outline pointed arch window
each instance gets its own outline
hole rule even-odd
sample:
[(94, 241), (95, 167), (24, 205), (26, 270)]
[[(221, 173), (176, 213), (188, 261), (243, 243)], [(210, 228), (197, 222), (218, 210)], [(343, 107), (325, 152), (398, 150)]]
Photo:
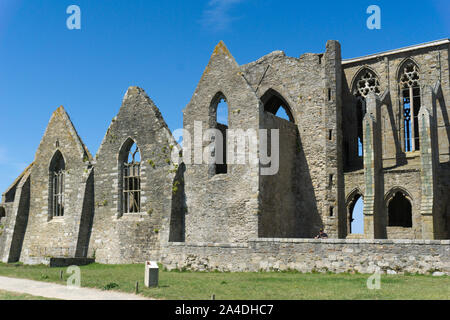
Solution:
[(405, 152), (410, 152), (420, 150), (419, 132), (418, 117), (421, 106), (420, 79), (419, 68), (413, 61), (409, 60), (404, 63), (400, 69), (399, 81), (400, 95), (400, 101), (402, 113), (403, 123), (404, 148)]
[(380, 94), (380, 83), (378, 78), (376, 74), (371, 70), (365, 68), (359, 72), (354, 83), (353, 94), (356, 98), (356, 108), (357, 134), (358, 156), (361, 157), (363, 156), (363, 135), (362, 124), (364, 116), (366, 112), (366, 98), (369, 93), (373, 92), (376, 94)]
[(272, 114), (280, 118), (282, 118), (295, 124), (295, 119), (289, 105), (285, 99), (279, 93), (272, 89), (270, 89), (262, 96), (261, 100), (264, 104), (264, 111)]
[(394, 194), (388, 205), (388, 226), (409, 228), (412, 227), (412, 207), (410, 202), (404, 193), (399, 191)]
[(215, 116), (214, 123), (214, 127), (221, 132), (222, 136), (222, 140), (215, 137), (215, 146), (214, 150), (215, 164), (214, 162), (215, 169), (213, 170), (215, 174), (227, 174), (228, 170), (226, 155), (227, 153), (227, 140), (228, 120), (229, 108), (226, 97), (223, 93), (219, 92), (215, 96), (212, 101), (212, 112)]
[(364, 200), (361, 194), (356, 194), (351, 201), (348, 206), (348, 234), (364, 234), (364, 216), (363, 214)]
[(60, 151), (57, 151), (53, 157), (50, 165), (49, 172), (49, 188), (50, 192), (49, 201), (50, 217), (60, 217), (64, 216), (65, 206), (65, 162), (63, 156)]
[(121, 169), (122, 183), (120, 192), (121, 204), (121, 213), (137, 213), (141, 212), (141, 157), (140, 150), (136, 143), (130, 138), (124, 145), (120, 155)]

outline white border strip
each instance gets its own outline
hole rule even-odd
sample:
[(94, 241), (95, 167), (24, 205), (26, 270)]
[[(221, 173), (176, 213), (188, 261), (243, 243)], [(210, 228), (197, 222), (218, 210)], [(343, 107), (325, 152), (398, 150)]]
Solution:
[(424, 48), (446, 44), (450, 43), (450, 39), (441, 39), (443, 40), (438, 40), (421, 44), (402, 48), (383, 52), (364, 56), (356, 58), (342, 60), (342, 64), (348, 64), (365, 60), (372, 59), (380, 57), (399, 53), (418, 49)]

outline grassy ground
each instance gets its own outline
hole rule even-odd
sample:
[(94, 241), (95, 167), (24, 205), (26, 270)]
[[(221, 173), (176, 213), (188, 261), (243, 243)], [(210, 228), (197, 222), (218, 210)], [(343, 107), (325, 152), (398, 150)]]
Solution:
[(0, 300), (48, 300), (47, 298), (34, 296), (26, 294), (23, 294), (6, 291), (0, 290)]
[[(285, 300), (294, 299), (399, 299), (450, 299), (450, 276), (436, 277), (421, 275), (381, 275), (381, 290), (367, 290), (366, 281), (370, 275), (352, 274), (305, 274), (294, 272), (243, 273), (195, 272), (177, 272), (159, 271), (159, 288), (145, 288), (143, 284), (144, 270), (144, 265), (107, 265), (93, 264), (81, 267), (81, 286), (86, 287), (92, 287), (134, 293), (136, 281), (139, 281), (139, 293), (145, 296), (162, 299), (186, 300), (195, 299), (208, 300), (214, 293), (217, 300), (226, 299), (281, 299)], [(0, 264), (0, 275), (21, 278), (65, 284), (69, 275), (64, 268), (51, 268), (44, 266), (26, 266), (19, 264)], [(64, 271), (63, 280), (60, 280), (60, 270)]]

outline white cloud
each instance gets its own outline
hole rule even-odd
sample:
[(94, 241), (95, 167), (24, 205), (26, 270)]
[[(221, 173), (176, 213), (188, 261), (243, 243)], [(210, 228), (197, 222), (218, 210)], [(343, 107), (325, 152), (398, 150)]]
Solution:
[(203, 13), (202, 23), (205, 27), (209, 28), (214, 31), (223, 31), (227, 29), (231, 26), (232, 22), (237, 19), (237, 17), (233, 17), (230, 11), (235, 5), (244, 1), (245, 0), (210, 0), (207, 7)]

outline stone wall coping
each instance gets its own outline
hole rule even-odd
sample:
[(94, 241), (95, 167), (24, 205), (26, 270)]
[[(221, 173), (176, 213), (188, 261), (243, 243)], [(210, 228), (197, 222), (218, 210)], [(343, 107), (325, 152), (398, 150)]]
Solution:
[(405, 52), (415, 50), (446, 44), (450, 42), (449, 38), (445, 39), (437, 40), (420, 44), (392, 50), (387, 51), (373, 54), (355, 58), (349, 59), (343, 59), (342, 62), (343, 65), (350, 64), (356, 62), (360, 62), (365, 60), (378, 58), (386, 56)]
[(169, 246), (202, 247), (242, 248), (248, 248), (249, 244), (268, 243), (278, 243), (282, 244), (297, 243), (331, 244), (402, 244), (425, 245), (450, 245), (450, 240), (431, 240), (409, 239), (315, 239), (281, 238), (259, 238), (255, 239), (250, 239), (248, 244), (245, 243), (209, 243), (197, 242), (193, 243), (181, 242), (171, 242), (166, 245)]
[(410, 239), (307, 239), (275, 238), (258, 238), (249, 240), (249, 242), (254, 243), (263, 243), (267, 242), (280, 243), (315, 243), (319, 244), (323, 243), (338, 244), (401, 244), (434, 245), (450, 245), (450, 240), (432, 240)]
[(180, 242), (169, 242), (166, 247), (175, 246), (196, 247), (205, 247), (203, 248), (211, 247), (232, 248), (248, 248), (249, 246), (245, 243), (206, 243), (198, 242), (194, 243)]

